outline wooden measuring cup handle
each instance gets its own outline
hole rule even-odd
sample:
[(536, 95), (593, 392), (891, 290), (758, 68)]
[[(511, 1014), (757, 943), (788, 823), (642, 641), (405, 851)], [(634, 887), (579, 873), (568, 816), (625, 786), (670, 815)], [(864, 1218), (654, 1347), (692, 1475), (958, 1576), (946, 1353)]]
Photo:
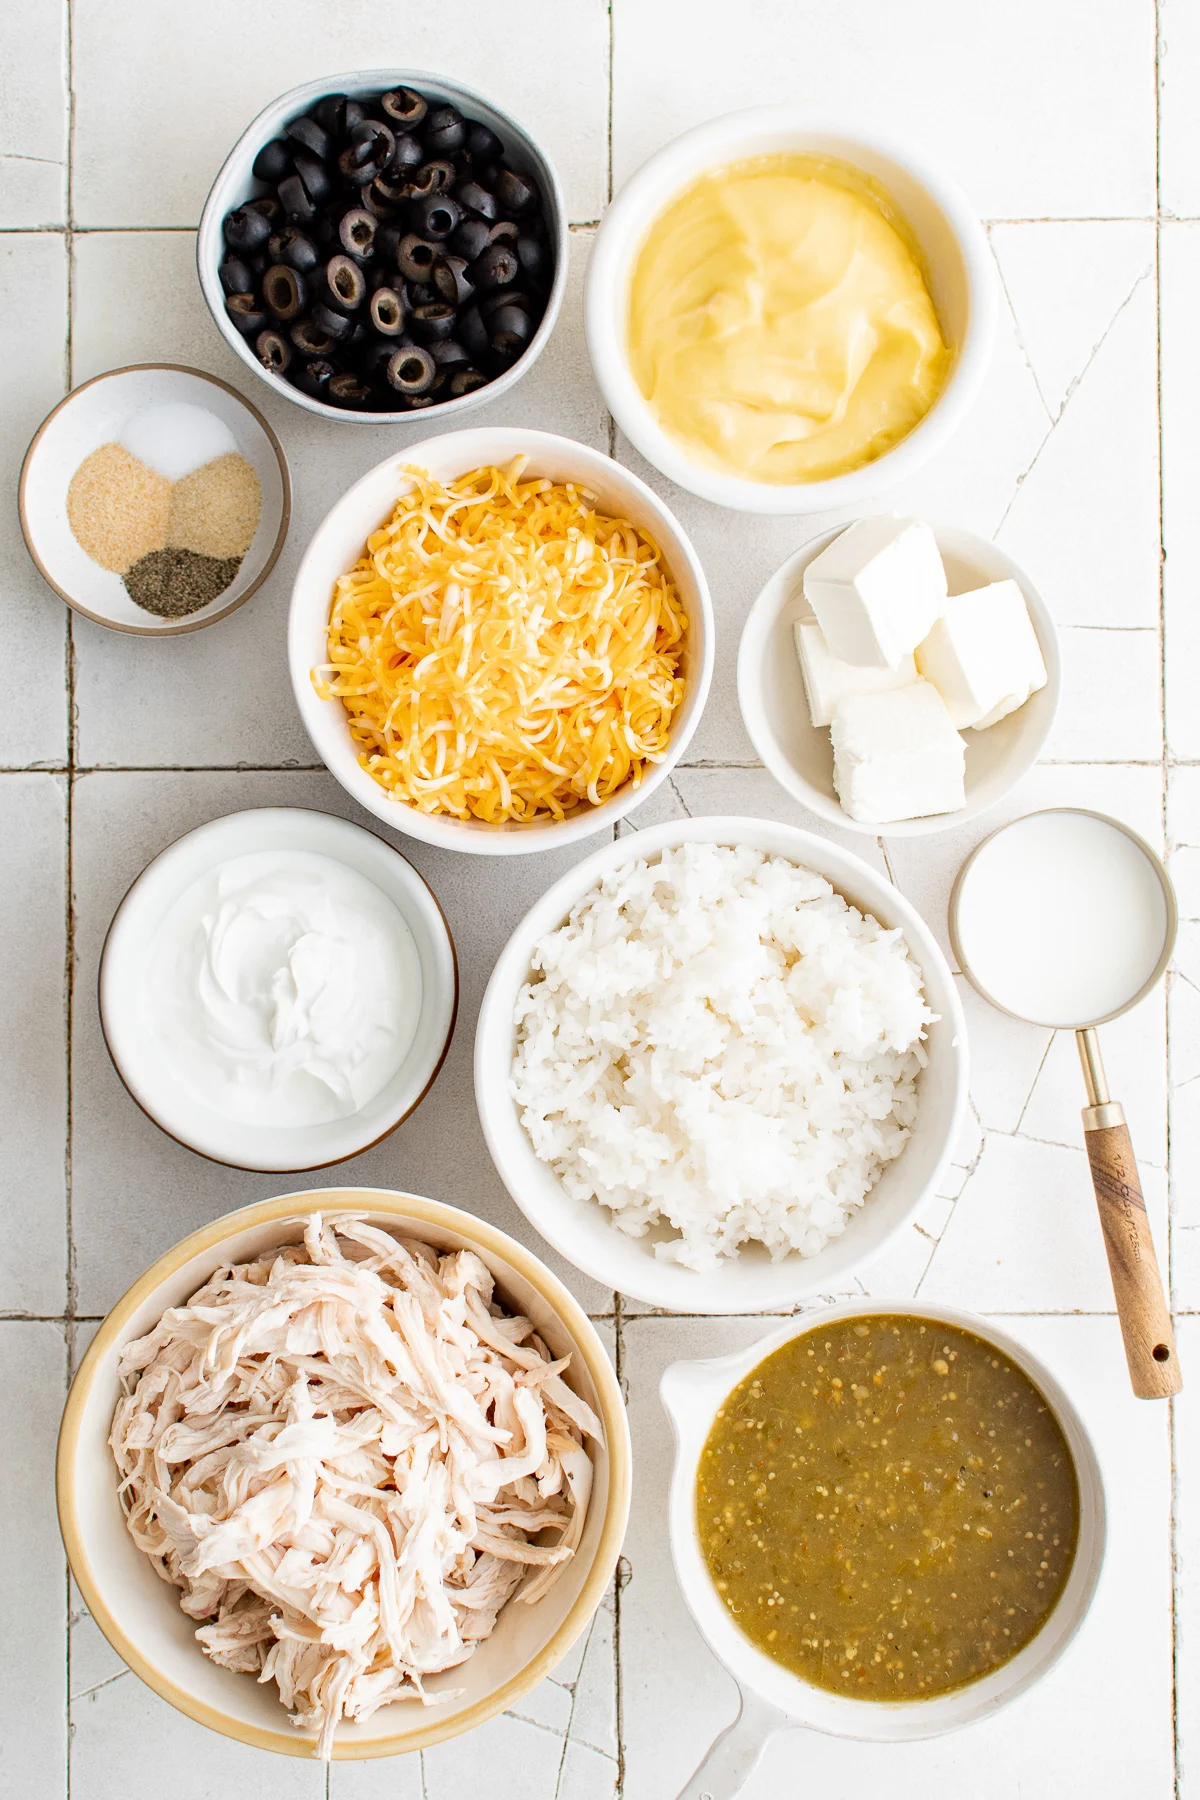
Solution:
[(1168, 1398), (1182, 1389), (1172, 1322), (1163, 1289), (1130, 1137), (1120, 1106), (1110, 1101), (1083, 1109), (1085, 1139), (1132, 1385), (1138, 1398)]

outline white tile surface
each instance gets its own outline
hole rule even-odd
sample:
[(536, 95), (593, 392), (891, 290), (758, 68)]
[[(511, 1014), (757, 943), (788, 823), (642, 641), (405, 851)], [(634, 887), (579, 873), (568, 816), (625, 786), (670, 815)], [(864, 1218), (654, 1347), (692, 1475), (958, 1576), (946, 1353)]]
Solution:
[[(253, 379), (224, 349), (196, 289), (191, 229), (225, 149), (259, 105), (308, 74), (391, 56), (474, 81), (529, 123), (557, 162), (574, 221), (597, 219), (609, 188), (679, 129), (735, 106), (785, 100), (917, 139), (962, 185), (985, 218), (1003, 289), (998, 347), (979, 401), (954, 442), (902, 490), (879, 501), (997, 535), (1039, 585), (1062, 628), (1067, 690), (1047, 760), (987, 819), (928, 839), (843, 840), (897, 881), (942, 940), (953, 873), (989, 829), (1031, 807), (1072, 803), (1114, 812), (1170, 854), (1185, 922), (1170, 988), (1103, 1032), (1110, 1078), (1129, 1113), (1161, 1254), (1170, 1185), (1172, 1278), (1187, 1387), (1174, 1417), (1180, 1800), (1200, 1800), (1200, 1466), (1195, 1453), (1200, 1300), (1200, 494), (1200, 125), (1200, 25), (1194, 0), (1017, 0), (998, 10), (931, 1), (752, 0), (733, 16), (713, 0), (538, 0), (514, 13), (472, 0), (417, 0), (386, 38), (366, 0), (167, 9), (144, 0), (72, 0), (69, 47), (64, 0), (34, 0), (0, 20), (0, 307), (21, 336), (3, 371), (0, 455), (11, 495), (28, 438), (72, 378), (137, 360), (179, 360), (222, 373), (264, 409), (284, 441), (295, 481), (295, 531), (272, 581), (246, 610), (212, 631), (157, 645), (74, 624), (75, 771), (72, 818), (74, 977), (70, 1196), (76, 1289), (67, 1289), (63, 890), (68, 618), (27, 560), (11, 504), (0, 523), (0, 610), (7, 670), (0, 773), (0, 1182), (11, 1220), (0, 1257), (0, 1307), (45, 1313), (47, 1322), (0, 1322), (6, 1401), (0, 1474), (8, 1631), (0, 1657), (0, 1800), (66, 1800), (67, 1625), (69, 1621), (73, 1795), (328, 1800), (668, 1800), (733, 1707), (733, 1687), (694, 1634), (671, 1574), (662, 1512), (670, 1438), (654, 1392), (664, 1361), (754, 1339), (763, 1321), (676, 1321), (626, 1303), (611, 1321), (632, 1403), (638, 1466), (624, 1575), (585, 1639), (511, 1715), (423, 1757), (333, 1768), (255, 1756), (189, 1725), (126, 1672), (66, 1584), (53, 1518), (51, 1458), (65, 1371), (64, 1308), (78, 1358), (99, 1314), (155, 1254), (205, 1218), (303, 1180), (220, 1170), (165, 1140), (127, 1098), (103, 1050), (93, 997), (100, 939), (122, 890), (152, 854), (194, 823), (243, 806), (293, 802), (358, 816), (314, 760), (289, 693), (281, 641), (290, 579), (306, 537), (336, 495), (375, 461), (423, 432), (314, 422)], [(900, 1751), (795, 1735), (777, 1742), (745, 1800), (789, 1800), (803, 1785), (838, 1800), (881, 1789), (901, 1800), (1175, 1799), (1171, 1726), (1171, 1497), (1166, 1410), (1130, 1399), (1080, 1134), (1080, 1084), (1073, 1042), (1002, 1018), (964, 989), (973, 1058), (972, 1104), (941, 1191), (856, 1285), (877, 1298), (933, 1297), (1006, 1314), (1061, 1373), (1101, 1441), (1112, 1513), (1108, 1568), (1091, 1622), (1054, 1675), (992, 1726)], [(462, 861), (396, 839), (435, 887), (457, 938), (464, 989), (455, 1046), (434, 1090), (398, 1135), (320, 1182), (360, 1179), (458, 1200), (543, 1250), (494, 1174), (475, 1120), (471, 1076), (473, 1017), (497, 951), (522, 912), (573, 857)], [(735, 701), (737, 638), (755, 594), (786, 555), (840, 518), (740, 519), (673, 490), (617, 441), (617, 451), (674, 504), (709, 574), (717, 623), (716, 679), (686, 765), (626, 829), (685, 813), (745, 812), (823, 830), (757, 767)], [(550, 350), (510, 397), (473, 417), (553, 428), (606, 447), (610, 433), (582, 340), (581, 282), (593, 232), (574, 232), (571, 289)], [(1155, 281), (1155, 14), (1160, 41), (1162, 254)], [(550, 1257), (594, 1313), (613, 1314), (613, 1297)], [(1161, 420), (1165, 671), (1159, 609), (1159, 424)], [(76, 224), (68, 321), (67, 187)], [(68, 86), (75, 96), (74, 165), (68, 182)]]
[(0, 1015), (0, 1108), (7, 1125), (0, 1142), (0, 1188), (3, 1192), (7, 1227), (0, 1242), (0, 1312), (60, 1316), (67, 1305), (66, 1143), (66, 1087), (63, 1054), (63, 1025), (66, 1003), (66, 784), (64, 778), (42, 773), (0, 775), (0, 842), (7, 850), (0, 890), (0, 988), (9, 998)]
[(67, 1749), (66, 1690), (66, 1568), (53, 1504), (54, 1456), (58, 1417), (65, 1397), (67, 1364), (64, 1329), (56, 1323), (0, 1321), (0, 1362), (5, 1374), (0, 1390), (0, 1510), (6, 1523), (0, 1545), (0, 1615), (7, 1622), (0, 1643), (0, 1705), (3, 1709), (3, 1757), (0, 1763), (0, 1793), (8, 1800), (27, 1795), (63, 1795)]
[[(21, 672), (21, 680), (9, 683), (0, 715), (0, 768), (65, 762), (67, 749), (66, 659), (67, 609), (30, 562), (12, 501), (0, 512), (0, 614), (8, 666)], [(14, 495), (26, 447), (45, 415), (60, 401), (66, 388), (67, 264), (64, 240), (55, 234), (0, 234), (0, 317), (22, 320), (21, 354), (6, 359), (3, 378), (3, 435), (0, 441), (0, 466), (7, 495)]]
[[(464, 0), (450, 11), (427, 1), (404, 9), (401, 30), (388, 33), (372, 0), (348, 0), (333, 9), (316, 0), (270, 0), (251, 9), (229, 0), (176, 11), (151, 4), (78, 0), (73, 11), (76, 90), (75, 211), (82, 226), (193, 226), (228, 149), (260, 109), (292, 86), (338, 71), (385, 66), (450, 74), (504, 107), (541, 141), (560, 174), (572, 220), (596, 220), (606, 194), (607, 20), (596, 0), (536, 0), (522, 8), (520, 19), (498, 17), (480, 0)], [(535, 45), (557, 46), (552, 78)]]
[[(614, 11), (614, 175), (618, 187), (647, 156), (682, 130), (720, 113), (751, 105), (781, 103), (917, 141), (964, 185), (974, 206), (988, 218), (1145, 216), (1154, 206), (1154, 18), (1149, 9), (1109, 0), (1090, 6), (1086, 31), (1073, 0), (1018, 0), (994, 13), (927, 0), (900, 7), (881, 0), (851, 7), (821, 5), (815, 0), (755, 0), (732, 18), (718, 0), (693, 0), (684, 25), (674, 0), (616, 0)], [(649, 84), (650, 71), (670, 74)]]
[(68, 135), (66, 62), (67, 0), (44, 0), (35, 7), (8, 6), (0, 19), (0, 228), (42, 228), (66, 222), (66, 172)]

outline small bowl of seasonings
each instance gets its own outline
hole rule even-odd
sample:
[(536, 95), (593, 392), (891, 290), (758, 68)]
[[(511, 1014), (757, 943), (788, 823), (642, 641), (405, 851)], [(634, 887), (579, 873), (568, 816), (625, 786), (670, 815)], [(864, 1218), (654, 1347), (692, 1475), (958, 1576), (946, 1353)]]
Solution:
[(75, 388), (44, 421), (26, 453), (20, 481), (19, 510), (28, 550), (47, 582), (76, 610), (96, 622), (133, 633), (160, 635), (196, 630), (231, 613), (257, 590), (279, 557), (290, 519), (290, 478), (282, 448), (267, 422), (232, 387), (203, 372), (171, 365), (152, 364), (111, 371)]
[(197, 241), (198, 276), (215, 323), (234, 352), (277, 391), (312, 413), (355, 421), (398, 422), (420, 413), (445, 416), (506, 392), (537, 358), (553, 330), (565, 290), (568, 242), (566, 209), (552, 164), (524, 128), (473, 89), (421, 71), (374, 70), (329, 77), (292, 89), (263, 111), (239, 138), (216, 179), (203, 211)]

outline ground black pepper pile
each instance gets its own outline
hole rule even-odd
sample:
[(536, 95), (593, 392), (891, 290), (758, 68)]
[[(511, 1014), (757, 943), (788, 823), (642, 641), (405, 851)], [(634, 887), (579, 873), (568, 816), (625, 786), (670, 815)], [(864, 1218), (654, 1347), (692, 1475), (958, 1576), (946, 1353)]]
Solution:
[(202, 555), (186, 549), (166, 548), (149, 552), (130, 567), (123, 577), (124, 583), (135, 603), (150, 612), (165, 618), (184, 617), (206, 606), (227, 588), (235, 578), (241, 563), (240, 557), (219, 558)]

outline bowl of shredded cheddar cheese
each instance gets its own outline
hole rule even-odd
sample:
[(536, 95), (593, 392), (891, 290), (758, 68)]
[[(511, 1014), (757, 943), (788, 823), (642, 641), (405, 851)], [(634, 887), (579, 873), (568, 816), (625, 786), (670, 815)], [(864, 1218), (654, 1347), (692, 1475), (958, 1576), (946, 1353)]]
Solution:
[(694, 551), (674, 516), (642, 481), (606, 455), (567, 438), (517, 428), (482, 428), (431, 439), (377, 465), (337, 503), (313, 537), (295, 578), (289, 625), (289, 665), (300, 713), (319, 755), (348, 792), (376, 817), (420, 840), (475, 854), (524, 853), (564, 844), (611, 827), (666, 780), (696, 729), (712, 673), (713, 627), (707, 584)]

